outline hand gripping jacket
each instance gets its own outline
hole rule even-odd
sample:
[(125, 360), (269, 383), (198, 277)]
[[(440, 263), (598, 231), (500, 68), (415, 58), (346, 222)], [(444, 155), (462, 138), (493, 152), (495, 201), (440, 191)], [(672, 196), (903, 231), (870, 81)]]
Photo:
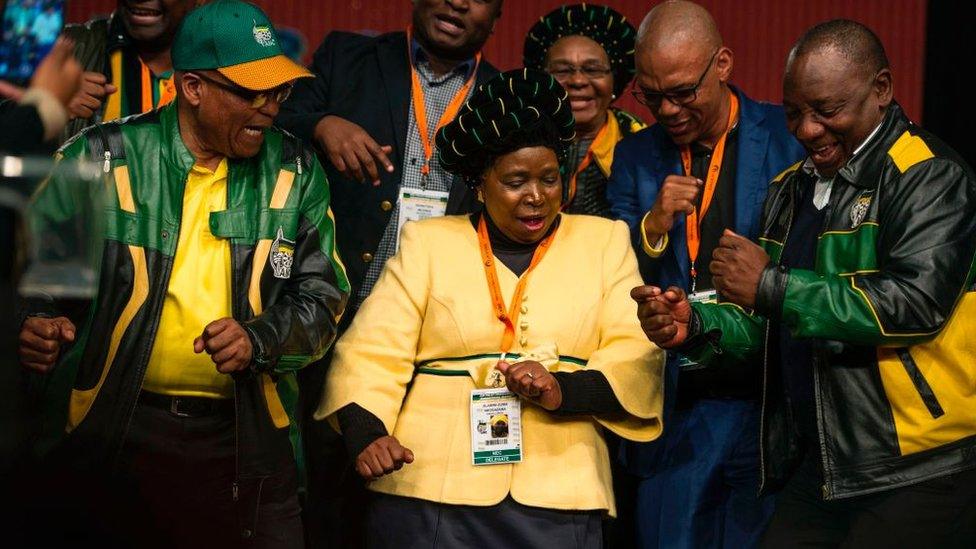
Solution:
[(909, 122), (897, 104), (891, 105), (873, 142), (837, 174), (833, 184), (826, 223), (818, 237), (815, 271), (788, 269), (776, 264), (789, 233), (799, 186), (815, 182), (797, 163), (773, 181), (765, 204), (760, 241), (773, 260), (761, 278), (754, 315), (732, 304), (694, 305), (706, 342), (690, 354), (701, 361), (722, 353), (741, 360), (762, 358), (764, 387), (761, 439), (762, 491), (781, 487), (801, 457), (794, 435), (794, 421), (784, 400), (776, 339), (769, 337), (769, 323), (777, 323), (797, 337), (814, 339), (815, 398), (820, 454), (824, 469), (823, 497), (835, 499), (881, 491), (976, 467), (976, 338), (972, 337), (976, 303), (973, 285), (976, 244), (976, 179), (968, 166), (940, 140)]
[[(262, 479), (294, 458), (292, 445), (297, 443), (297, 429), (290, 412), (298, 395), (294, 372), (322, 355), (333, 340), (349, 289), (344, 269), (335, 252), (334, 222), (329, 209), (329, 187), (319, 162), (295, 137), (273, 128), (265, 131), (265, 143), (256, 157), (228, 161), (227, 210), (210, 213), (209, 228), (216, 237), (230, 239), (233, 317), (245, 327), (255, 344), (256, 367), (234, 374), (238, 464), (236, 492), (258, 493)], [(110, 465), (118, 455), (142, 385), (171, 272), (180, 225), (184, 183), (194, 162), (179, 133), (176, 104), (158, 110), (86, 130), (62, 148), (59, 155), (66, 159), (98, 158), (105, 177), (94, 185), (108, 190), (99, 211), (102, 230), (100, 280), (89, 318), (79, 331), (78, 341), (62, 357), (50, 380), (48, 394), (62, 404), (46, 420), (48, 426), (68, 434), (66, 441), (81, 461)], [(55, 175), (38, 189), (33, 207), (35, 222), (51, 226), (73, 221), (94, 190)]]

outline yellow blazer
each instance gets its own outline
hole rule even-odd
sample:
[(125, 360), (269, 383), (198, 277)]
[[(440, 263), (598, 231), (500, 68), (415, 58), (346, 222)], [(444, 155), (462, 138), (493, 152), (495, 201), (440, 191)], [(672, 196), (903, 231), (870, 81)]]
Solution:
[[(648, 342), (639, 325), (629, 291), (641, 283), (626, 224), (593, 217), (564, 214), (548, 253), (532, 272), (526, 289), (513, 352), (539, 359), (553, 371), (573, 371), (583, 367), (603, 372), (626, 413), (615, 417), (557, 416), (525, 401), (522, 408), (522, 463), (474, 466), (471, 462), (469, 411), (470, 390), (485, 386), (485, 374), (497, 363), (504, 327), (494, 316), (475, 231), (467, 216), (450, 216), (405, 224), (398, 253), (390, 259), (373, 291), (338, 344), (315, 417), (335, 423), (334, 413), (353, 402), (375, 414), (401, 443), (415, 453), (415, 462), (368, 485), (374, 491), (450, 504), (485, 506), (501, 502), (508, 494), (524, 505), (563, 510), (604, 510), (615, 515), (608, 453), (600, 425), (628, 439), (647, 442), (661, 435), (663, 351)], [(510, 300), (519, 278), (499, 262), (495, 263), (503, 296)]]

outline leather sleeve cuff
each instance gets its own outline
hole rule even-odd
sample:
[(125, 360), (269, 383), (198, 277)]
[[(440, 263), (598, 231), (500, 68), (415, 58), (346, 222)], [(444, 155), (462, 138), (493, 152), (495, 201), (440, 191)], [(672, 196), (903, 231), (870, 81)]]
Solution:
[(688, 326), (688, 334), (683, 344), (667, 350), (682, 353), (689, 352), (698, 348), (702, 345), (709, 342), (709, 339), (705, 337), (702, 331), (702, 322), (698, 312), (693, 309)]
[(259, 335), (254, 324), (242, 324), (242, 327), (247, 334), (252, 345), (252, 358), (250, 366), (250, 370), (254, 373), (258, 374), (273, 370), (277, 362), (276, 358), (269, 355), (268, 349), (264, 342)]
[(18, 330), (28, 318), (33, 317), (53, 318), (59, 315), (53, 299), (48, 295), (42, 295), (38, 294), (18, 299), (18, 312), (17, 322)]
[(754, 310), (767, 318), (778, 318), (781, 314), (784, 299), (789, 276), (789, 267), (769, 263), (763, 271), (760, 278), (756, 294)]

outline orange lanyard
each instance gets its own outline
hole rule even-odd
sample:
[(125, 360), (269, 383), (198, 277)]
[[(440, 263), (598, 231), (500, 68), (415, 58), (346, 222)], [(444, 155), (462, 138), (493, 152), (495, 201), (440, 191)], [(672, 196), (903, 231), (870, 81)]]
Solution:
[(495, 266), (495, 262), (488, 234), (485, 217), (486, 213), (482, 213), (478, 228), (479, 246), (495, 315), (505, 326), (501, 347), (503, 355), (509, 352), (513, 344), (515, 333), (515, 326), (521, 311), (520, 307), (524, 290), (531, 273), (541, 260), (549, 248), (555, 235), (555, 230), (538, 244), (528, 268), (519, 279), (509, 309), (506, 311)]
[[(609, 123), (605, 123), (590, 144), (586, 154), (574, 173), (569, 182), (569, 193), (566, 201), (561, 208), (566, 209), (574, 200), (577, 189), (577, 180), (579, 175), (592, 163), (593, 157), (593, 148), (595, 144), (599, 142), (606, 132), (608, 131)], [(608, 113), (608, 117), (613, 115)]]
[[(706, 177), (700, 211), (696, 208), (686, 219), (686, 231), (688, 251), (690, 260), (691, 292), (695, 291), (697, 273), (695, 265), (699, 253), (701, 240), (700, 229), (701, 222), (708, 210), (716, 188), (724, 154), (724, 149), (727, 136), (738, 116), (738, 101), (736, 95), (730, 92), (730, 99), (731, 103), (727, 128), (717, 143), (713, 151)], [(692, 178), (692, 156), (689, 144), (681, 147), (681, 157), (685, 175)]]
[[(425, 188), (430, 169), (430, 162), (433, 156), (433, 147), (427, 129), (426, 109), (423, 89), (412, 56), (412, 27), (407, 27), (408, 59), (410, 64), (412, 81), (412, 89), (411, 98), (418, 131), (424, 151), (425, 159), (421, 168), (422, 184)], [(436, 126), (435, 133), (454, 119), (465, 100), (474, 82), (481, 58), (480, 50), (475, 57), (475, 67), (467, 81), (454, 96), (447, 106)]]

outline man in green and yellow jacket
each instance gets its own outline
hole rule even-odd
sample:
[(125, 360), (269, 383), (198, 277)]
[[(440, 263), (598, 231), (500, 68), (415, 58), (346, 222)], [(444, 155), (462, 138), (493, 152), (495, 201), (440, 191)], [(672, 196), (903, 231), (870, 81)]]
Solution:
[(759, 246), (727, 229), (710, 265), (720, 303), (690, 305), (681, 289), (644, 286), (633, 291), (647, 337), (666, 348), (677, 348), (701, 363), (762, 363), (764, 384), (760, 445), (761, 491), (781, 491), (763, 544), (768, 547), (822, 546), (941, 546), (974, 534), (959, 527), (976, 502), (976, 338), (972, 337), (976, 300), (973, 284), (976, 265), (976, 178), (970, 168), (940, 140), (912, 123), (893, 100), (892, 76), (882, 44), (869, 29), (852, 21), (838, 20), (817, 25), (802, 36), (788, 58), (784, 84), (784, 104), (789, 128), (810, 155), (773, 180), (764, 207)]
[(96, 206), (102, 231), (100, 280), (89, 318), (79, 330), (65, 317), (30, 317), (21, 330), (20, 360), (29, 368), (48, 373), (51, 388), (70, 383), (70, 395), (61, 392), (61, 407), (47, 418), (66, 435), (58, 447), (80, 470), (105, 469), (132, 487), (146, 510), (132, 528), (139, 541), (228, 546), (250, 537), (272, 546), (292, 546), (303, 539), (297, 498), (296, 427), (289, 412), (297, 398), (294, 371), (321, 356), (331, 343), (350, 288), (337, 254), (326, 177), (314, 154), (293, 137), (270, 126), (295, 79), (312, 75), (281, 54), (273, 27), (259, 8), (234, 0), (216, 0), (190, 13), (179, 30), (172, 51), (177, 83), (177, 101), (154, 112), (88, 129), (60, 151), (62, 161), (96, 158), (105, 178), (88, 189), (55, 175), (37, 191), (32, 216), (39, 231), (74, 220), (102, 189), (105, 197)]

